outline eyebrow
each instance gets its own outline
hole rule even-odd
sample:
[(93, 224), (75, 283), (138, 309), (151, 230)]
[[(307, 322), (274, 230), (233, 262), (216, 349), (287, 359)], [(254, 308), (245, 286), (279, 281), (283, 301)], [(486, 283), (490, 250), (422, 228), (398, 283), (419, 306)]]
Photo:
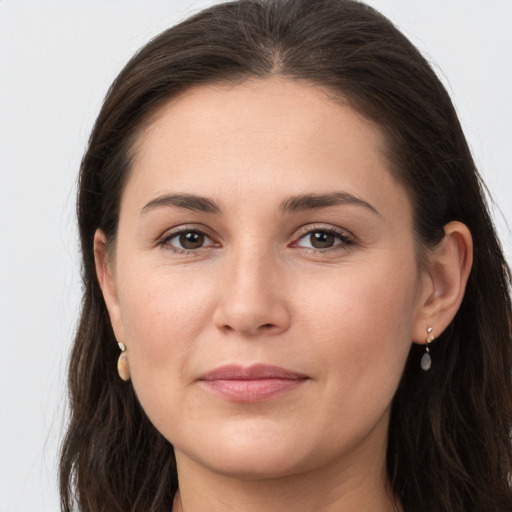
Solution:
[[(334, 206), (351, 204), (363, 207), (380, 216), (380, 213), (369, 203), (347, 192), (340, 192), (321, 193), (319, 194), (306, 194), (289, 197), (280, 206), (280, 211), (284, 214), (324, 208)], [(176, 207), (196, 211), (220, 215), (222, 211), (220, 207), (214, 200), (204, 197), (192, 194), (165, 194), (154, 199), (147, 203), (141, 210), (141, 215), (160, 207)]]
[(156, 208), (164, 206), (169, 207), (175, 207), (208, 213), (219, 214), (221, 213), (221, 207), (214, 201), (204, 197), (191, 194), (165, 194), (154, 199), (147, 203), (141, 210), (141, 214), (144, 214)]
[(380, 216), (381, 215), (376, 208), (367, 202), (347, 192), (342, 191), (322, 194), (308, 194), (293, 196), (284, 201), (281, 206), (282, 213), (291, 213), (300, 211), (304, 211), (329, 207), (334, 206), (351, 204), (363, 207)]

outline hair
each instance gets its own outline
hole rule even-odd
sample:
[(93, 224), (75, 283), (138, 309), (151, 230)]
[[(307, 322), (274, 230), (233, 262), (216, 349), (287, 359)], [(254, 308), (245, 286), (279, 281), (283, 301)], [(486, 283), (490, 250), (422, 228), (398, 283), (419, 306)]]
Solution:
[(488, 213), (483, 186), (449, 96), (424, 57), (389, 20), (365, 4), (351, 0), (242, 0), (212, 6), (162, 33), (140, 50), (126, 65), (109, 90), (93, 130), (81, 165), (77, 208), (83, 263), (83, 304), (68, 372), (71, 416), (60, 459), (60, 486), (62, 510), (69, 512), (76, 507), (83, 512), (169, 511), (178, 485), (173, 446), (154, 428), (142, 409), (131, 385), (120, 381), (115, 368), (119, 353), (95, 271), (93, 240), (96, 229), (102, 229), (110, 246), (115, 242), (122, 192), (129, 176), (135, 141), (145, 126), (164, 104), (188, 88), (207, 83), (231, 83), (253, 78), (279, 77), (321, 85), (378, 125), (386, 136), (391, 172), (407, 190), (414, 210), (414, 233), (420, 256), (443, 240), (443, 226), (456, 219), (469, 227), (474, 241), (474, 262), (461, 307), (446, 331), (432, 344), (433, 366), (429, 372), (419, 372), (422, 347), (413, 344), (392, 406), (387, 454), (387, 473), (406, 511), (503, 512), (512, 510), (511, 476), (512, 472), (511, 428), (512, 424), (512, 330), (509, 271)]

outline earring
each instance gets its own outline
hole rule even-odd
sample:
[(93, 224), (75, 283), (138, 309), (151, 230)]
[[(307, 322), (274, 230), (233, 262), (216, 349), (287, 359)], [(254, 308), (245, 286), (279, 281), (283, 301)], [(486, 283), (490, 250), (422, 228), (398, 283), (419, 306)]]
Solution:
[(420, 365), (423, 371), (427, 371), (431, 368), (432, 362), (430, 354), (429, 345), (436, 338), (431, 334), (433, 329), (429, 326), (427, 329), (427, 336), (425, 346), (425, 352), (421, 359)]
[(117, 366), (118, 373), (120, 378), (124, 381), (130, 381), (130, 372), (128, 364), (128, 361), (126, 353), (126, 347), (122, 342), (118, 342), (119, 349), (122, 351), (118, 359)]

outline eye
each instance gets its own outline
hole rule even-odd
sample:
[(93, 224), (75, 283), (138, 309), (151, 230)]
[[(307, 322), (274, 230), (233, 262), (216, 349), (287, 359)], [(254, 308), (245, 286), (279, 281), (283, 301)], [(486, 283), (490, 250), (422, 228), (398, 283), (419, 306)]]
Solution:
[(345, 233), (339, 231), (331, 228), (323, 228), (321, 229), (316, 229), (310, 230), (301, 236), (298, 240), (295, 245), (301, 247), (317, 250), (323, 250), (334, 249), (338, 247), (341, 248), (354, 243), (351, 237)]
[(177, 252), (194, 251), (202, 248), (215, 246), (213, 240), (204, 233), (198, 230), (185, 229), (173, 233), (167, 236), (162, 240), (161, 245), (169, 247)]

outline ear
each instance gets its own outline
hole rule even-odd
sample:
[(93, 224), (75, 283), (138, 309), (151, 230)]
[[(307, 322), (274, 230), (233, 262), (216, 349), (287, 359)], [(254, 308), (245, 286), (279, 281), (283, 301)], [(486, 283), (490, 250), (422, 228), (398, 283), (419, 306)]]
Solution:
[(473, 260), (473, 247), (471, 233), (464, 223), (454, 221), (447, 224), (444, 228), (445, 235), (442, 241), (429, 255), (428, 268), (424, 274), (422, 294), (419, 304), (419, 309), (414, 328), (413, 339), (415, 343), (424, 344), (427, 337), (427, 328), (432, 326), (432, 333), (436, 338), (445, 330), (455, 316), (463, 299)]
[(101, 230), (96, 230), (94, 237), (94, 249), (95, 265), (97, 277), (106, 305), (117, 342), (125, 342), (124, 330), (115, 279), (114, 264), (110, 259), (106, 247), (106, 238), (104, 234)]

